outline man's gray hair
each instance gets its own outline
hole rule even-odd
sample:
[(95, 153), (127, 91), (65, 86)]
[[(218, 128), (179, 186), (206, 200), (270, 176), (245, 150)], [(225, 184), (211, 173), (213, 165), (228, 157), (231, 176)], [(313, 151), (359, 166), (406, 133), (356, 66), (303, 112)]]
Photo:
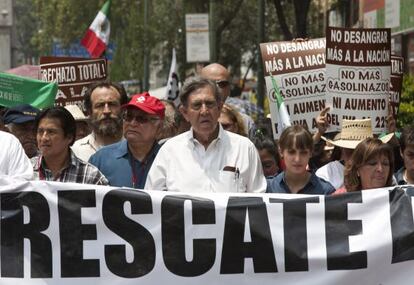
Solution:
[(216, 84), (216, 82), (208, 79), (202, 78), (198, 76), (194, 76), (186, 79), (181, 90), (180, 95), (180, 99), (181, 103), (185, 106), (187, 106), (189, 96), (195, 91), (205, 87), (209, 87), (213, 92), (213, 94), (218, 104), (222, 101), (221, 100), (220, 92)]

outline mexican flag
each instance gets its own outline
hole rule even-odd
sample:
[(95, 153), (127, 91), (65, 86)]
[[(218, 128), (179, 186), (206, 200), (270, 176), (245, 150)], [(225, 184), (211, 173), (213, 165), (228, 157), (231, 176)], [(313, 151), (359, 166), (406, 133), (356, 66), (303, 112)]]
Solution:
[(278, 131), (279, 135), (285, 128), (291, 126), (290, 117), (285, 104), (283, 98), (280, 94), (280, 91), (275, 79), (272, 75), (270, 72), (271, 81), (273, 86), (278, 108)]
[(92, 58), (96, 58), (100, 57), (105, 50), (109, 42), (110, 30), (110, 25), (109, 18), (110, 12), (111, 0), (108, 0), (104, 5), (97, 15), (87, 31), (85, 35), (81, 41), (81, 43), (88, 51)]

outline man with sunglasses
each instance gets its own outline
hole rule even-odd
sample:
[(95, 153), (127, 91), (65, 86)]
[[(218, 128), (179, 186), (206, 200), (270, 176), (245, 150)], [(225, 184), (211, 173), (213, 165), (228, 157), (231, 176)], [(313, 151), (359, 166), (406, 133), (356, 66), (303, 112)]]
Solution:
[(236, 102), (242, 100), (234, 97), (230, 97), (231, 89), (230, 78), (230, 74), (228, 70), (223, 66), (217, 63), (212, 63), (202, 68), (200, 75), (203, 79), (204, 78), (211, 80), (215, 82), (220, 92), (221, 97), (223, 102), (230, 105), (240, 112), (240, 116), (241, 115), (245, 124), (246, 129), (250, 135), (255, 128), (254, 120), (250, 116), (246, 114), (246, 110), (243, 109), (242, 104)]
[(123, 132), (125, 140), (102, 148), (90, 157), (89, 162), (97, 167), (107, 178), (111, 186), (129, 187), (143, 190), (148, 172), (161, 146), (156, 141), (157, 136), (162, 127), (165, 112), (165, 108), (161, 101), (147, 93), (137, 94), (133, 96), (129, 103), (122, 106)]
[(149, 172), (145, 188), (149, 190), (162, 190), (186, 192), (265, 192), (266, 184), (257, 150), (251, 141), (247, 138), (224, 130), (218, 121), (223, 103), (217, 86), (215, 82), (204, 78), (195, 77), (186, 80), (179, 95), (182, 104), (181, 111), (186, 120), (192, 125), (190, 130), (168, 140), (160, 150)]

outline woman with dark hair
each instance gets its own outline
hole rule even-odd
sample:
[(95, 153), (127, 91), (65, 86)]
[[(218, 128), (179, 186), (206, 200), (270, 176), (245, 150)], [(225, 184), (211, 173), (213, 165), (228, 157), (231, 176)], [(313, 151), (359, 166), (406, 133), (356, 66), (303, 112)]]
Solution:
[(392, 147), (389, 145), (376, 138), (367, 138), (357, 145), (350, 159), (345, 167), (344, 176), (344, 187), (337, 190), (335, 193), (351, 192), (384, 187), (391, 186), (393, 182), (394, 157)]
[(335, 191), (334, 187), (328, 182), (307, 171), (307, 167), (313, 150), (313, 140), (311, 135), (303, 126), (295, 125), (285, 129), (282, 133), (279, 140), (279, 152), (285, 163), (285, 170), (274, 178), (268, 181), (267, 192), (276, 193), (289, 193), (312, 194), (330, 194)]

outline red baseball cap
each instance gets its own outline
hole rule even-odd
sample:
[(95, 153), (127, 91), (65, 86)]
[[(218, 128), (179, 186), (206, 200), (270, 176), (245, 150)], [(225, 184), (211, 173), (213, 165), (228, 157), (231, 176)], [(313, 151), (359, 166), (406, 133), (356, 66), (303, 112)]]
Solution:
[(163, 103), (158, 99), (156, 97), (150, 96), (151, 95), (147, 92), (143, 92), (145, 93), (137, 94), (133, 95), (129, 103), (122, 105), (123, 110), (124, 109), (130, 107), (138, 108), (139, 109), (149, 114), (156, 115), (163, 119), (165, 114), (165, 107)]

